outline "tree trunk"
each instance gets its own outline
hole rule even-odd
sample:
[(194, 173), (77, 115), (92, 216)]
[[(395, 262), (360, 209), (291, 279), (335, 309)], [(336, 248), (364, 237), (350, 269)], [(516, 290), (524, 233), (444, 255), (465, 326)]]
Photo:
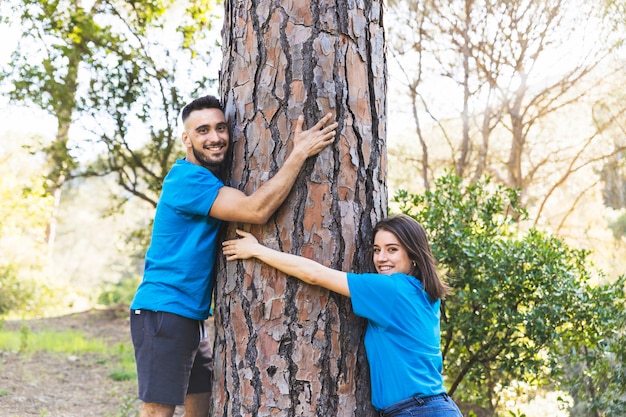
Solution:
[[(51, 260), (54, 253), (59, 212), (63, 187), (68, 178), (74, 163), (68, 147), (69, 134), (76, 105), (76, 98), (78, 87), (78, 75), (79, 67), (83, 59), (81, 52), (77, 49), (69, 50), (65, 56), (67, 60), (67, 72), (61, 85), (56, 85), (49, 93), (54, 97), (53, 104), (53, 112), (59, 125), (54, 142), (46, 150), (49, 165), (48, 180), (50, 193), (53, 197), (53, 206), (46, 231), (46, 240), (49, 260)], [(50, 68), (47, 75), (48, 79), (54, 79), (54, 69)]]
[[(249, 194), (275, 173), (288, 155), (296, 118), (304, 113), (307, 128), (330, 110), (340, 123), (336, 143), (306, 163), (288, 199), (265, 226), (248, 227), (264, 244), (291, 253), (300, 254), (337, 269), (360, 271), (367, 270), (373, 225), (387, 213), (386, 170), (386, 68), (381, 2), (369, 0), (358, 2), (226, 1), (221, 84), (227, 115), (233, 126), (233, 161), (229, 181)], [(362, 342), (365, 322), (352, 314), (350, 299), (283, 275), (255, 260), (222, 265), (217, 279), (215, 300), (216, 340), (212, 416), (371, 416), (369, 372)], [(235, 225), (229, 226), (226, 237), (233, 238)]]

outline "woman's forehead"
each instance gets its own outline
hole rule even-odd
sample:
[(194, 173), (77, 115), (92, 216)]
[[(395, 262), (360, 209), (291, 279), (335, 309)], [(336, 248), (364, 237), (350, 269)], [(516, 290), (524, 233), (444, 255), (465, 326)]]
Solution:
[(376, 234), (374, 238), (374, 245), (382, 246), (391, 245), (400, 245), (400, 241), (395, 234), (389, 231), (385, 230), (379, 230)]

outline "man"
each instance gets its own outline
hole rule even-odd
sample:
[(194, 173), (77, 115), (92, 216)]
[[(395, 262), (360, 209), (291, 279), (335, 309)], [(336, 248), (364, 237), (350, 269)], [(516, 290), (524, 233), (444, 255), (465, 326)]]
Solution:
[(177, 161), (165, 178), (154, 221), (151, 244), (146, 255), (144, 276), (131, 305), (131, 332), (137, 363), (139, 394), (142, 404), (140, 417), (173, 417), (176, 406), (185, 403), (185, 417), (207, 417), (210, 399), (212, 361), (209, 342), (201, 343), (204, 336), (204, 320), (208, 317), (213, 285), (212, 279), (221, 221), (264, 224), (287, 197), (305, 160), (319, 152), (333, 142), (337, 123), (326, 125), (333, 115), (328, 114), (309, 130), (302, 131), (303, 116), (296, 122), (292, 151), (278, 172), (249, 196), (238, 190), (224, 185), (217, 175), (225, 159), (230, 143), (227, 122), (219, 100), (211, 95), (192, 100), (182, 111), (183, 128), (182, 141), (186, 148), (186, 157)]

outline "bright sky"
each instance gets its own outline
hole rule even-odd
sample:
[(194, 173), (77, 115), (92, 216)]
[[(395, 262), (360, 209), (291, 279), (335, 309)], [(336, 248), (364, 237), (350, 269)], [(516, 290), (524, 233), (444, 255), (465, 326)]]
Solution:
[[(0, 95), (0, 138), (9, 132), (23, 132), (27, 135), (41, 135), (43, 136), (54, 135), (54, 130), (56, 125), (54, 119), (41, 111), (18, 106), (10, 105), (3, 90)], [(19, 30), (6, 24), (0, 23), (0, 51), (0, 66), (4, 67), (9, 62), (10, 56), (13, 51), (17, 46), (20, 33)], [(33, 124), (33, 120), (38, 121)]]
[(2, 39), (2, 42), (0, 42), (0, 62), (5, 63), (9, 58), (9, 56), (12, 50), (16, 47), (20, 32), (14, 28), (12, 28), (8, 25), (4, 23), (0, 22), (0, 39)]

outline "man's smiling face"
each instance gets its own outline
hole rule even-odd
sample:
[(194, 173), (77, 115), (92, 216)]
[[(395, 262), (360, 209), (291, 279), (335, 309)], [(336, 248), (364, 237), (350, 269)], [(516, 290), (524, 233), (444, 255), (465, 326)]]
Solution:
[(223, 112), (218, 109), (212, 108), (192, 111), (184, 123), (184, 130), (182, 139), (184, 144), (187, 148), (187, 160), (197, 165), (203, 166), (213, 171), (217, 170), (224, 161), (229, 145), (229, 137), (228, 126)]

